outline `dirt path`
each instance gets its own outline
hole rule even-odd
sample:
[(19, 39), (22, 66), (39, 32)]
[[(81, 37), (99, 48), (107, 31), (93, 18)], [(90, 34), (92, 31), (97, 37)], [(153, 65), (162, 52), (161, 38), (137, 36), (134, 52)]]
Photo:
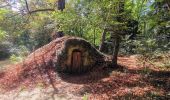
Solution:
[(80, 98), (76, 97), (75, 96), (70, 94), (69, 96), (67, 93), (63, 94), (64, 93), (58, 93), (58, 92), (56, 93), (52, 87), (44, 88), (39, 87), (38, 89), (38, 87), (31, 90), (27, 90), (15, 91), (8, 92), (4, 94), (0, 94), (0, 100), (80, 100)]

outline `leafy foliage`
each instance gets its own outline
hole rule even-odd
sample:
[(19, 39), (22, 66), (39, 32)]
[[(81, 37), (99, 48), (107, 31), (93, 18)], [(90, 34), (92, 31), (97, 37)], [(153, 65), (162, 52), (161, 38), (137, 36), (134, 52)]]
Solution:
[[(120, 50), (122, 54), (141, 53), (150, 52), (165, 51), (169, 50), (170, 46), (170, 27), (170, 18), (169, 20), (170, 13), (168, 8), (170, 3), (166, 0), (130, 0), (126, 0), (121, 2), (118, 0), (95, 0), (91, 1), (87, 0), (69, 0), (66, 2), (65, 9), (62, 11), (57, 10), (56, 0), (36, 0), (32, 1), (28, 0), (26, 5), (25, 1), (17, 1), (13, 4), (12, 2), (8, 2), (12, 6), (3, 6), (0, 10), (0, 41), (8, 41), (12, 43), (16, 46), (25, 46), (28, 50), (32, 51), (37, 48), (46, 44), (50, 41), (51, 34), (59, 31), (63, 31), (67, 35), (82, 37), (86, 39), (91, 42), (94, 46), (98, 47), (101, 41), (101, 36), (103, 31), (106, 27), (122, 25), (120, 29), (125, 31), (122, 37), (122, 41)], [(118, 7), (124, 11), (118, 15), (118, 10), (114, 8), (116, 8), (118, 3), (122, 3), (123, 5)], [(110, 34), (111, 33), (107, 32), (107, 40), (110, 41)], [(123, 22), (116, 20), (120, 15)], [(1, 5), (5, 5), (7, 2), (1, 1)], [(49, 12), (48, 9), (55, 9)], [(114, 27), (110, 27), (114, 30), (117, 29)]]

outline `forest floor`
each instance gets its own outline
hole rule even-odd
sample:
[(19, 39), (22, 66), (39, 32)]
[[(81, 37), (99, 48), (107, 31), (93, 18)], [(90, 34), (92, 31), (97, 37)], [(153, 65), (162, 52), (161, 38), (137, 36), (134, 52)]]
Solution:
[(100, 64), (94, 66), (92, 70), (88, 72), (81, 75), (71, 75), (69, 74), (56, 72), (56, 68), (51, 60), (55, 59), (56, 50), (60, 50), (63, 41), (69, 37), (64, 37), (60, 39), (57, 39), (42, 47), (38, 49), (32, 53), (20, 63), (6, 66), (5, 65), (6, 69), (0, 69), (0, 100), (63, 100), (89, 100), (114, 100), (112, 99), (121, 100), (166, 100), (170, 99), (170, 52), (163, 55), (157, 55), (153, 58), (150, 54), (147, 58), (147, 56), (135, 55), (118, 57), (118, 66), (109, 66), (111, 61), (110, 57), (105, 56), (105, 61)]
[[(65, 74), (59, 73), (61, 74), (56, 74), (55, 80), (56, 80), (54, 85), (49, 79), (49, 83), (48, 85), (44, 85), (44, 84), (40, 82), (35, 85), (37, 86), (31, 86), (31, 83), (27, 86), (22, 85), (18, 87), (12, 88), (6, 91), (1, 91), (0, 96), (0, 100), (82, 100), (80, 99), (87, 100), (107, 100), (111, 99), (122, 100), (132, 100), (130, 99), (139, 100), (166, 100), (170, 99), (170, 71), (168, 66), (165, 70), (159, 67), (152, 66), (154, 65), (149, 63), (148, 63), (141, 58), (141, 57), (134, 55), (135, 56), (123, 57), (119, 57), (118, 61), (119, 65), (119, 67), (115, 68), (111, 68), (107, 66), (103, 66), (93, 69), (92, 71), (82, 75), (73, 75)], [(159, 58), (159, 62), (164, 58)], [(156, 59), (155, 62), (156, 64)], [(2, 76), (1, 74), (0, 77)]]
[(12, 62), (8, 59), (4, 59), (6, 60), (0, 60), (0, 70), (3, 70), (7, 64), (8, 65), (12, 64)]

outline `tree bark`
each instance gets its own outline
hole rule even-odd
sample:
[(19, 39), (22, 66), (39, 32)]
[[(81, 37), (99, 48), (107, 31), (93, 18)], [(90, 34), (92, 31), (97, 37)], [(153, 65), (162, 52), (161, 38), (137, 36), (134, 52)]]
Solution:
[[(119, 47), (121, 40), (120, 34), (124, 34), (121, 32), (123, 32), (123, 28), (122, 25), (117, 25), (116, 27), (112, 27), (116, 30), (114, 31), (113, 32), (111, 37), (113, 40), (113, 50), (112, 61), (112, 65), (113, 67), (117, 66), (117, 61), (118, 55)], [(116, 5), (118, 9), (116, 10), (118, 10), (117, 13), (117, 22), (121, 23), (125, 22), (124, 21), (123, 15), (121, 15), (124, 11), (124, 5), (125, 1), (123, 0), (122, 1), (118, 1), (118, 5), (117, 3)]]
[(65, 0), (58, 0), (58, 10), (59, 10), (63, 11), (65, 8)]
[(102, 52), (104, 48), (104, 43), (106, 35), (106, 30), (105, 28), (102, 34), (101, 44), (99, 48), (99, 52), (100, 50)]
[(113, 67), (117, 66), (117, 61), (119, 48), (120, 42), (121, 41), (119, 36), (117, 34), (113, 39), (113, 48), (112, 61), (112, 66), (115, 66)]

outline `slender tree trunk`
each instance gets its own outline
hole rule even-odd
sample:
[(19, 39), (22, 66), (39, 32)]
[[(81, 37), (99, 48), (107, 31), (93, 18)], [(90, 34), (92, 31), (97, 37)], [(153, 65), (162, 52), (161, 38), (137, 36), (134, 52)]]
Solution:
[(63, 11), (65, 8), (65, 0), (58, 0), (58, 10), (59, 10)]
[(93, 41), (94, 46), (95, 46), (96, 34), (96, 29), (94, 29)]
[[(122, 25), (115, 25), (117, 26), (113, 27), (115, 31), (113, 31), (111, 38), (112, 38), (113, 44), (113, 48), (112, 63), (112, 67), (118, 66), (117, 65), (117, 61), (119, 49), (119, 47), (121, 40), (120, 34), (122, 34), (123, 30), (123, 29)], [(117, 7), (117, 11), (118, 9), (117, 14), (117, 20), (116, 18), (117, 22), (122, 23), (124, 22), (123, 15), (121, 15), (124, 11), (124, 7), (125, 1), (123, 0), (119, 1), (118, 0), (117, 4), (115, 4)]]
[(117, 66), (117, 61), (118, 55), (119, 47), (121, 40), (119, 36), (117, 34), (114, 38), (113, 36), (113, 48), (112, 61), (112, 65), (113, 67)]
[(98, 50), (102, 52), (104, 48), (104, 43), (106, 35), (106, 29), (104, 29), (102, 35), (101, 44), (99, 48), (100, 49)]

